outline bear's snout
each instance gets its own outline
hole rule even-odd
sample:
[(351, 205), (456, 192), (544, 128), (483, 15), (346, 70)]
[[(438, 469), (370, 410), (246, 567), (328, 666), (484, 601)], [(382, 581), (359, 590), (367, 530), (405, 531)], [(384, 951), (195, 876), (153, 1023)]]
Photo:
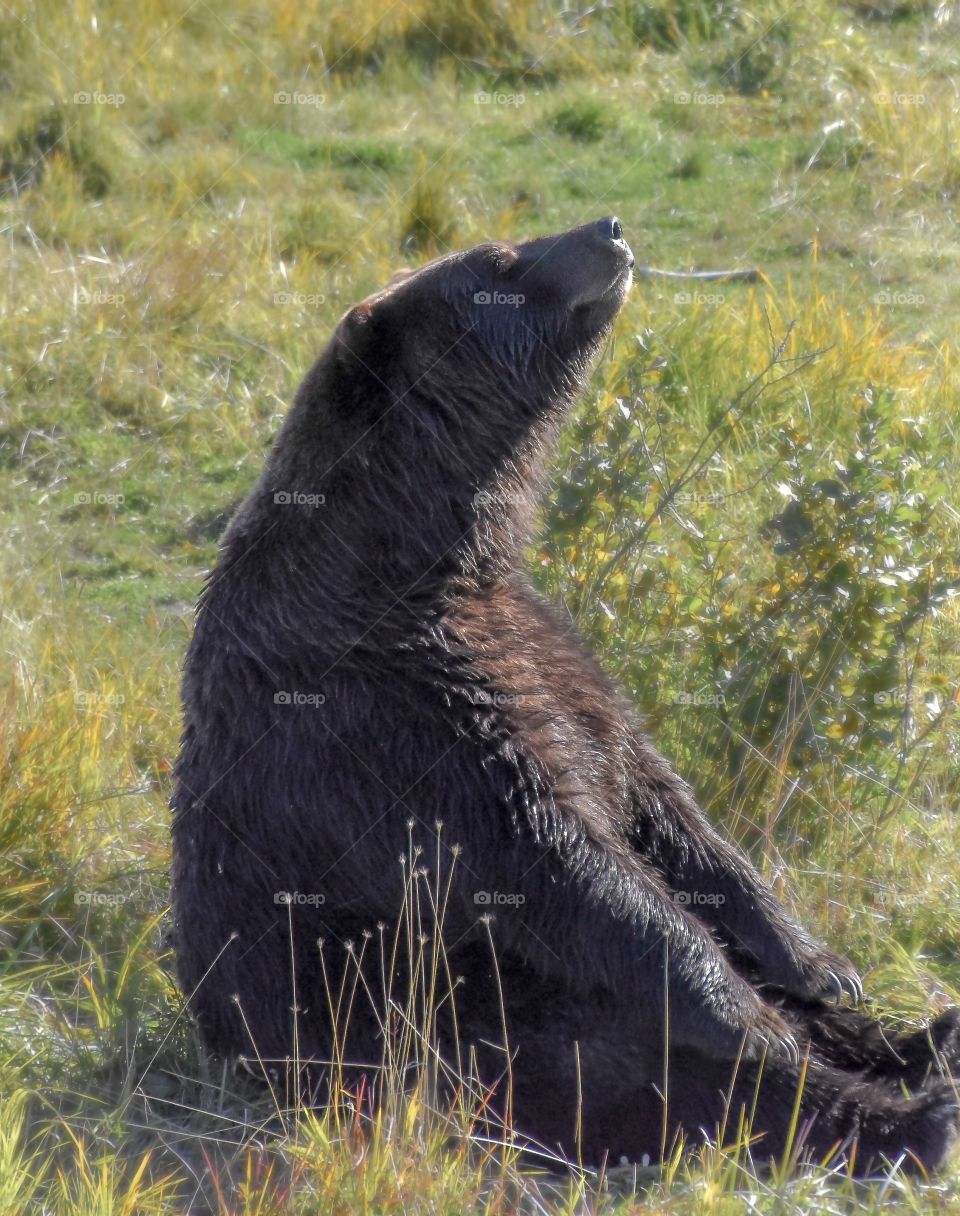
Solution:
[(596, 227), (597, 233), (603, 240), (608, 241), (619, 247), (626, 256), (626, 263), (628, 268), (632, 268), (634, 264), (634, 256), (630, 247), (624, 239), (620, 220), (615, 216), (611, 216), (597, 222)]
[(549, 293), (553, 298), (560, 297), (571, 309), (606, 301), (612, 305), (611, 316), (617, 310), (630, 283), (634, 256), (623, 235), (621, 223), (615, 215), (583, 225), (560, 234), (523, 243), (517, 247), (519, 258), (511, 276), (518, 284), (520, 290)]

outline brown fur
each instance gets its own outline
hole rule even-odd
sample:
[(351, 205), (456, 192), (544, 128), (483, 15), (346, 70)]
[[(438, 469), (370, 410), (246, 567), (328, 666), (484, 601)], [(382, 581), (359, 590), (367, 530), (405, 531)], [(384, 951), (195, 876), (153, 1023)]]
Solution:
[[(325, 985), (349, 966), (349, 945), (398, 915), (410, 822), (431, 866), (456, 864), (443, 927), (457, 992), (461, 1053), (473, 1050), (484, 1081), (506, 1074), (502, 1016), (512, 1056), (515, 1120), (521, 1134), (573, 1155), (580, 1097), (583, 1158), (658, 1156), (663, 1127), (697, 1141), (754, 1104), (759, 1157), (783, 1153), (806, 1046), (812, 1051), (801, 1108), (804, 1143), (818, 1157), (856, 1143), (861, 1171), (908, 1153), (931, 1168), (941, 1162), (957, 1130), (958, 1106), (950, 1084), (927, 1076), (933, 1054), (912, 1043), (906, 1065), (865, 1015), (830, 1004), (844, 993), (861, 997), (857, 972), (794, 922), (745, 856), (716, 831), (563, 616), (536, 593), (521, 566), (542, 476), (557, 430), (626, 294), (632, 258), (613, 220), (525, 244), (496, 243), (445, 258), (394, 283), (348, 312), (298, 393), (257, 485), (227, 530), (219, 562), (202, 598), (184, 680), (185, 730), (174, 803), (174, 904), (179, 972), (207, 1044), (218, 1053), (285, 1057), (294, 1047), (322, 1062), (334, 1049)], [(378, 1014), (360, 998), (353, 1009), (347, 1051), (361, 1065), (380, 1058)], [(441, 1018), (438, 1048), (452, 1058), (459, 1048), (451, 1023)], [(322, 894), (313, 904), (278, 904), (281, 890)], [(477, 905), (482, 891), (522, 897), (523, 903)], [(955, 1026), (940, 1027), (948, 1062), (955, 1058)], [(284, 689), (313, 696), (310, 704), (277, 703)], [(487, 933), (491, 933), (504, 997), (493, 971)], [(685, 907), (685, 891), (713, 897)], [(924, 1088), (904, 1097), (900, 1079)]]

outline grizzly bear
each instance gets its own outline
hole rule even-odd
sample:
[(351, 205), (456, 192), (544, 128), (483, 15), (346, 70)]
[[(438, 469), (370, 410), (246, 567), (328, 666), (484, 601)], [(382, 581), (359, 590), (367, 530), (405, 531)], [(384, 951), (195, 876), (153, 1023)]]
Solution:
[(400, 954), (382, 955), (382, 926), (397, 923), (416, 866), (440, 883), (447, 991), (439, 993), (435, 1049), (455, 1074), (466, 1058), (522, 1142), (589, 1164), (660, 1157), (679, 1133), (689, 1145), (734, 1132), (746, 1110), (758, 1164), (789, 1151), (797, 1101), (796, 1154), (845, 1161), (862, 1174), (896, 1162), (928, 1170), (942, 1162), (958, 1131), (956, 1011), (913, 1033), (890, 1034), (862, 1010), (857, 971), (794, 921), (747, 858), (715, 829), (562, 613), (538, 595), (523, 567), (538, 497), (559, 428), (630, 288), (633, 257), (615, 218), (523, 243), (496, 241), (437, 259), (349, 309), (298, 391), (255, 487), (231, 521), (200, 603), (183, 682), (185, 726), (173, 800), (173, 910), (178, 975), (208, 1049), (224, 1057), (350, 1063), (373, 1074), (385, 1048), (375, 983), (352, 984), (346, 1025), (330, 997), (373, 936), (376, 967), (403, 981)]

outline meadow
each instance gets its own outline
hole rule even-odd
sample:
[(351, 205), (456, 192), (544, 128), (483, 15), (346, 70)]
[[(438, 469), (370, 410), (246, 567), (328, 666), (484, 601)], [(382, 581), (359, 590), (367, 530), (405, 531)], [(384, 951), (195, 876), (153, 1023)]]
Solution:
[(179, 674), (196, 600), (226, 520), (250, 486), (296, 386), (343, 311), (401, 267), (489, 237), (528, 237), (617, 213), (642, 268), (757, 270), (755, 282), (640, 278), (563, 440), (531, 565), (542, 588), (559, 597), (644, 714), (661, 747), (810, 927), (860, 966), (874, 1010), (893, 1025), (919, 1021), (960, 1000), (960, 834), (957, 821), (960, 663), (960, 370), (956, 361), (960, 302), (960, 6), (934, 0), (612, 0), (594, 5), (527, 0), (139, 0), (8, 0), (0, 6), (0, 596), (0, 1212), (90, 1216), (183, 1213), (671, 1213), (950, 1212), (960, 1210), (960, 1163), (930, 1182), (857, 1183), (824, 1169), (753, 1174), (741, 1143), (673, 1160), (661, 1171), (537, 1171), (414, 1096), (399, 1094), (372, 1123), (336, 1111), (291, 1117), (259, 1083), (204, 1059), (173, 976), (167, 929), (170, 773), (180, 732)]

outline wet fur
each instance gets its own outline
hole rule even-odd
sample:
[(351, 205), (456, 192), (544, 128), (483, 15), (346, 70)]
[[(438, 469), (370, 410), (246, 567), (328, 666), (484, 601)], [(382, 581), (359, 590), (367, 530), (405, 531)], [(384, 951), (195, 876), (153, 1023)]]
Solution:
[[(580, 1092), (585, 1161), (660, 1154), (665, 1045), (669, 1030), (669, 1129), (695, 1141), (754, 1104), (759, 1157), (782, 1154), (801, 1072), (800, 1053), (811, 1052), (801, 1113), (806, 1151), (819, 1157), (854, 1142), (861, 1171), (906, 1154), (934, 1168), (949, 1150), (959, 1122), (955, 1092), (939, 1072), (957, 1064), (956, 1026), (940, 1026), (939, 1060), (922, 1033), (893, 1051), (871, 1017), (833, 1001), (860, 992), (856, 971), (796, 924), (744, 855), (718, 833), (562, 614), (538, 596), (521, 560), (556, 433), (623, 298), (620, 264), (579, 256), (582, 229), (545, 246), (484, 246), (406, 277), (349, 312), (299, 390), (256, 486), (224, 536), (219, 562), (203, 594), (184, 676), (185, 727), (174, 801), (174, 913), (179, 976), (208, 1047), (223, 1055), (289, 1056), (296, 1002), (299, 1054), (326, 1061), (334, 1050), (325, 985), (351, 966), (348, 946), (398, 915), (411, 822), (426, 857), (456, 864), (443, 930), (457, 987), (460, 1051), (472, 1048), (485, 1081), (506, 1075), (503, 1017), (513, 1058), (514, 1120), (521, 1133), (573, 1156)], [(351, 1019), (347, 1053), (362, 1063), (381, 1059), (377, 1011), (358, 1000)], [(476, 291), (509, 290), (526, 287), (525, 309), (473, 307)], [(475, 903), (476, 892), (521, 893), (525, 902), (491, 909)], [(321, 892), (320, 906), (277, 904), (280, 891)], [(322, 706), (276, 704), (281, 689), (322, 696)], [(695, 891), (723, 897), (690, 909), (675, 894)], [(276, 501), (296, 493), (324, 496), (320, 507)], [(454, 1054), (454, 1030), (441, 1019), (441, 1049)]]

